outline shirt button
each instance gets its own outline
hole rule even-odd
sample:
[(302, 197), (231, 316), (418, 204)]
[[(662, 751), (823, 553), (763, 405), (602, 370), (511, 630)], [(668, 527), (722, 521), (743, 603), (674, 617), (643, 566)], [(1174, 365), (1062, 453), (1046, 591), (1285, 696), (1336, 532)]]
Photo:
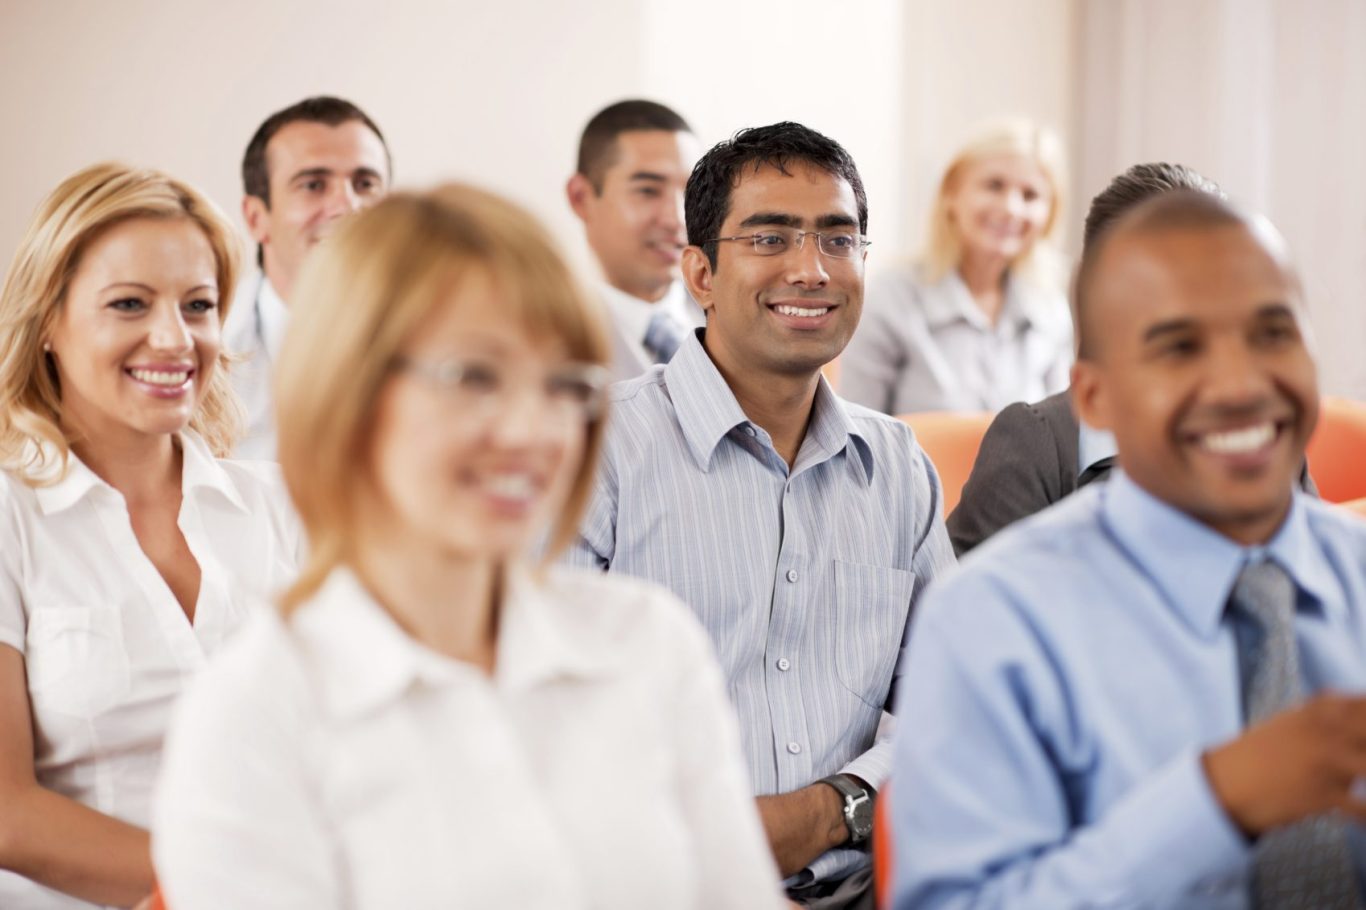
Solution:
[(786, 671), (790, 669), (790, 661), (786, 658), (780, 658), (777, 662), (777, 668), (782, 671)]
[(794, 583), (798, 580), (799, 576), (798, 572), (794, 569), (789, 569), (786, 574), (786, 580), (791, 583)]
[(795, 755), (801, 753), (801, 745), (795, 742), (790, 742), (787, 746), (787, 751), (791, 754)]
[(752, 437), (757, 436), (756, 430), (751, 426), (746, 425), (744, 428), (744, 432), (748, 435)]

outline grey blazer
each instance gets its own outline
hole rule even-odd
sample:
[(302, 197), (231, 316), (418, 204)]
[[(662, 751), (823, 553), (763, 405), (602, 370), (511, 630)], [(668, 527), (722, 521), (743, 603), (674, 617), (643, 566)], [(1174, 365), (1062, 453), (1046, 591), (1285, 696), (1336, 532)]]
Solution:
[[(1035, 403), (1018, 402), (1008, 406), (996, 416), (985, 434), (971, 472), (963, 488), (959, 503), (946, 522), (955, 553), (961, 556), (1010, 523), (1034, 514), (1078, 489), (1079, 424), (1072, 412), (1069, 391), (1062, 391)], [(1108, 475), (1111, 466), (1103, 463), (1085, 477), (1081, 485)]]
[[(947, 519), (947, 525), (955, 554), (960, 557), (1009, 524), (1036, 513), (1090, 483), (1108, 477), (1114, 465), (1114, 458), (1103, 459), (1078, 477), (1079, 424), (1071, 408), (1069, 389), (1034, 403), (1014, 403), (1000, 412), (989, 426), (957, 506)], [(1302, 491), (1313, 496), (1319, 495), (1305, 463), (1298, 480)]]

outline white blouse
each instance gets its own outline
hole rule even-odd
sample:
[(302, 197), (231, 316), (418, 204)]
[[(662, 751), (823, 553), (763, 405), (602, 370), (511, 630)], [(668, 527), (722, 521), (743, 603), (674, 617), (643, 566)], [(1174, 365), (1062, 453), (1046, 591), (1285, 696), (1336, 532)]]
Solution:
[(737, 729), (708, 640), (686, 609), (669, 594), (643, 582), (555, 568), (543, 584), (517, 572), (509, 580), (492, 677), (427, 649), (403, 633), (348, 571), (338, 569), (290, 621), (262, 613), (195, 684), (173, 719), (153, 827), (153, 855), (167, 904), (175, 910), (258, 908), (505, 908), (705, 910), (786, 906), (746, 780)]
[(895, 416), (918, 411), (998, 411), (1015, 401), (1036, 401), (1067, 387), (1073, 355), (1071, 315), (1063, 292), (1039, 287), (1008, 277), (1003, 307), (994, 325), (987, 318), (956, 271), (951, 271), (936, 283), (927, 283), (914, 268), (889, 271), (868, 282), (860, 325), (840, 358), (839, 393), (846, 399)]
[[(149, 826), (151, 798), (173, 701), (255, 604), (293, 579), (301, 537), (274, 465), (217, 461), (197, 435), (183, 434), (182, 504), (178, 524), (202, 574), (193, 625), (135, 537), (123, 497), (72, 455), (67, 475), (54, 485), (32, 489), (8, 472), (0, 472), (0, 642), (24, 654), (33, 721), (36, 776), (41, 786), (141, 828)], [(10, 873), (0, 872), (0, 907), (42, 910), (91, 906)]]

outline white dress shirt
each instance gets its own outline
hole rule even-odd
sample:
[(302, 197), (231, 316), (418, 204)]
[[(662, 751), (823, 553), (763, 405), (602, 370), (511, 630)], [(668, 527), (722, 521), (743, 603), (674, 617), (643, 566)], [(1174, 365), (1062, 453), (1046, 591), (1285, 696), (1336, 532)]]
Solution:
[(153, 854), (168, 905), (176, 910), (219, 908), (553, 908), (561, 910), (783, 907), (775, 869), (745, 779), (737, 732), (706, 637), (681, 604), (655, 586), (558, 568), (542, 584), (517, 570), (508, 579), (493, 676), (427, 649), (405, 634), (347, 570), (338, 569), (290, 621), (262, 612), (187, 695), (173, 722), (153, 830)]
[[(0, 472), (0, 642), (24, 654), (33, 720), (35, 772), (40, 785), (108, 815), (144, 828), (149, 825), (151, 796), (172, 704), (190, 679), (246, 616), (250, 607), (293, 579), (301, 536), (273, 465), (217, 461), (197, 436), (185, 432), (179, 527), (202, 572), (193, 625), (135, 537), (123, 497), (72, 455), (67, 476), (52, 486), (32, 488), (7, 472)], [(0, 873), (0, 907), (42, 910), (91, 906), (9, 873)]]
[(1073, 355), (1071, 316), (1063, 292), (1032, 285), (1008, 276), (1003, 306), (994, 324), (987, 319), (956, 270), (934, 283), (924, 281), (916, 268), (885, 272), (868, 283), (860, 325), (840, 359), (839, 391), (844, 398), (892, 415), (923, 411), (998, 411), (1015, 401), (1037, 401), (1067, 387)]
[(675, 281), (663, 298), (656, 302), (642, 300), (605, 283), (601, 285), (603, 299), (612, 324), (613, 344), (612, 374), (615, 381), (630, 379), (646, 371), (656, 363), (655, 355), (645, 347), (645, 339), (652, 318), (662, 308), (677, 325), (680, 336), (685, 335), (688, 330), (705, 324), (705, 314), (689, 295), (681, 281)]
[(274, 460), (276, 456), (276, 431), (274, 423), (272, 384), (273, 371), (288, 323), (288, 309), (267, 278), (259, 270), (242, 278), (223, 330), (224, 349), (237, 357), (229, 372), (232, 384), (246, 410), (247, 422), (246, 432), (233, 452), (235, 459)]

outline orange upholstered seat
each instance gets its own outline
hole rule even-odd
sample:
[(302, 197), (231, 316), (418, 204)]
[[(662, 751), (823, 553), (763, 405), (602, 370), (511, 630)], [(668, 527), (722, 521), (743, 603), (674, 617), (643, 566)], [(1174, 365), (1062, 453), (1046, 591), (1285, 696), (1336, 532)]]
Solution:
[(889, 815), (890, 809), (890, 783), (884, 783), (876, 801), (874, 809), (874, 827), (871, 844), (873, 853), (874, 881), (874, 891), (877, 907), (883, 910), (891, 906), (892, 871), (894, 854)]
[(1330, 502), (1343, 502), (1366, 497), (1366, 403), (1342, 398), (1326, 397), (1322, 401), (1318, 427), (1308, 445), (1307, 454), (1310, 473), (1323, 499)]
[(944, 490), (944, 515), (947, 516), (958, 503), (962, 489), (973, 467), (982, 439), (995, 414), (987, 412), (959, 413), (955, 412), (924, 412), (900, 415), (900, 419), (911, 426), (919, 443), (936, 467)]

